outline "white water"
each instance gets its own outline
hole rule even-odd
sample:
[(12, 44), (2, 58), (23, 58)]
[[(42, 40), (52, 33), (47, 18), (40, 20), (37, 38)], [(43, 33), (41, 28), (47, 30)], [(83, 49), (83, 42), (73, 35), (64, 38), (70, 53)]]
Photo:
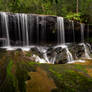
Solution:
[[(8, 25), (8, 15), (4, 12), (2, 12), (0, 13), (2, 22), (1, 21), (3, 28), (5, 28), (7, 37), (7, 43), (5, 43), (6, 46), (10, 46), (10, 44), (9, 34)], [(5, 25), (5, 26), (4, 27), (4, 25)], [(3, 30), (4, 30), (5, 29), (3, 29)]]
[(72, 62), (73, 61), (73, 57), (70, 51), (69, 50), (67, 45), (63, 44), (64, 45), (59, 45), (54, 48), (60, 47), (61, 47), (61, 48), (66, 50), (67, 58), (68, 62)]
[(47, 55), (46, 51), (47, 53), (47, 48), (41, 47), (37, 47), (39, 51), (43, 54), (43, 58), (45, 59), (47, 63), (50, 63), (49, 59), (48, 59)]
[(58, 36), (57, 40), (58, 38), (58, 44), (60, 44), (63, 43), (61, 44), (65, 43), (65, 34), (64, 25), (64, 21), (63, 17), (57, 17), (57, 25), (58, 33), (57, 38)]
[(29, 42), (28, 31), (28, 25), (27, 21), (28, 23), (27, 15), (25, 14), (20, 14), (21, 17), (20, 18), (22, 26), (22, 36), (24, 42), (26, 42), (22, 45), (24, 46), (27, 45), (25, 46), (29, 46)]
[(68, 62), (71, 62), (73, 59), (73, 57), (70, 51), (69, 50), (67, 45), (65, 45), (65, 32), (64, 25), (64, 21), (63, 17), (57, 17), (57, 23), (58, 35), (57, 34), (58, 40), (58, 44), (61, 44), (55, 47), (60, 47), (66, 50), (67, 58)]
[(81, 28), (81, 42), (84, 42), (84, 32), (85, 24), (80, 23), (82, 24), (80, 24)]
[(36, 46), (28, 46), (26, 47), (27, 46), (24, 47), (19, 46), (21, 47), (18, 46), (18, 47), (7, 46), (3, 47), (0, 47), (5, 49), (7, 49), (5, 50), (11, 51), (15, 50), (20, 49), (24, 51), (30, 51), (32, 47), (33, 48)]
[(39, 34), (39, 17), (38, 15), (36, 20), (37, 26), (37, 42), (39, 45), (39, 39), (40, 41)]
[(42, 30), (41, 35), (41, 40), (44, 41), (45, 41), (46, 37), (46, 16), (42, 16), (42, 20), (41, 27)]
[(89, 52), (89, 51), (85, 43), (84, 42), (84, 32), (85, 24), (81, 24), (83, 23), (79, 24), (81, 25), (81, 42), (83, 42), (79, 45), (82, 45), (84, 48), (85, 54), (85, 58), (90, 59)]
[(45, 59), (38, 57), (40, 56), (34, 55), (33, 54), (33, 58), (35, 58), (35, 61), (41, 63), (47, 63)]
[(79, 62), (83, 63), (87, 60), (74, 60), (70, 62), (67, 63), (69, 64)]
[(90, 59), (89, 52), (89, 51), (85, 43), (81, 43), (80, 46), (81, 44), (84, 48), (85, 56), (86, 59)]
[[(28, 23), (28, 15), (26, 14), (16, 14), (17, 21), (18, 27), (18, 32), (19, 30), (18, 37), (19, 35), (19, 40), (24, 40), (22, 41), (26, 43), (23, 43), (23, 47), (14, 47), (10, 46), (9, 30), (8, 25), (9, 20), (8, 19), (8, 13), (6, 13), (2, 12), (1, 14), (0, 12), (1, 18), (1, 22), (2, 20), (1, 25), (3, 26), (2, 29), (5, 30), (6, 34), (6, 38), (7, 42), (4, 46), (7, 46), (3, 48), (6, 48), (8, 50), (15, 50), (19, 48), (23, 50), (24, 51), (29, 51), (31, 47), (29, 45), (30, 41), (29, 43), (29, 37), (31, 37), (32, 33), (32, 31), (29, 36), (28, 28), (29, 30), (28, 24), (30, 24), (30, 30), (31, 28), (32, 30), (31, 26), (32, 27), (31, 25), (35, 25), (31, 23), (33, 23), (33, 21), (29, 21)], [(65, 34), (64, 25), (64, 21), (63, 17), (57, 17), (57, 29), (58, 35), (57, 33), (58, 40), (58, 44), (61, 44), (55, 47), (60, 47), (66, 50), (67, 58), (67, 59), (69, 63), (73, 62), (77, 62), (73, 59), (72, 53), (69, 50), (68, 45), (65, 45), (66, 41), (65, 43)], [(41, 37), (42, 42), (43, 41), (46, 39), (46, 17), (44, 16), (41, 17), (41, 21), (40, 22), (39, 17), (38, 15), (36, 19), (37, 25), (37, 43), (39, 43)], [(56, 58), (56, 56), (51, 58), (50, 61), (47, 55), (47, 49), (43, 47), (37, 47), (39, 51), (43, 54), (43, 58), (45, 59), (42, 59), (38, 56), (35, 55), (34, 57), (36, 57), (36, 61), (40, 60), (39, 61), (39, 62), (48, 63), (53, 63), (54, 65)], [(86, 45), (85, 43), (84, 45), (84, 32), (85, 24), (80, 24), (81, 30), (81, 43), (82, 41), (81, 45), (84, 47), (85, 53), (85, 58), (89, 58), (88, 59), (90, 58), (89, 53), (89, 51)], [(75, 35), (74, 30), (75, 32), (74, 27), (74, 22), (72, 21), (73, 37), (75, 43)], [(40, 30), (39, 30), (41, 27), (42, 32), (40, 34)], [(89, 32), (89, 26), (88, 28), (88, 34)], [(30, 18), (29, 20), (31, 20), (31, 15)], [(39, 29), (39, 25), (40, 23), (40, 27)], [(89, 38), (89, 33), (88, 36)], [(15, 23), (14, 25), (16, 25)]]
[(74, 21), (72, 21), (72, 25), (73, 35), (73, 39), (75, 43), (75, 34), (74, 30), (75, 32), (74, 27)]

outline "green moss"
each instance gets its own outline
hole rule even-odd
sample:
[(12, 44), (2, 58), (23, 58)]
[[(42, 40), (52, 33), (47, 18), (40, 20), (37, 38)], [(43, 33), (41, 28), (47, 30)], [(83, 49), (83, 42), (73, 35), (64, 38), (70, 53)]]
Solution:
[[(12, 69), (13, 61), (11, 59), (7, 67), (7, 71), (6, 82), (8, 81), (8, 84), (4, 84), (7, 85), (6, 88), (9, 92), (13, 92), (11, 91), (16, 92), (18, 91), (18, 86), (16, 77), (13, 75), (11, 71), (12, 71)], [(4, 88), (3, 90), (5, 91)]]
[(41, 64), (34, 61), (33, 63), (33, 61), (29, 61), (29, 65), (32, 66), (36, 65), (40, 65)]
[[(26, 86), (25, 82), (29, 77), (28, 73), (29, 69), (29, 66), (25, 64), (21, 63), (17, 63), (16, 77), (18, 81), (18, 87), (20, 91), (21, 92), (26, 92)], [(30, 69), (31, 69), (31, 68), (30, 67)]]
[(68, 70), (64, 72), (60, 73), (56, 71), (50, 69), (51, 74), (52, 72), (52, 77), (53, 77), (55, 82), (57, 86), (59, 91), (57, 92), (88, 92), (89, 88), (90, 88), (91, 91), (90, 92), (92, 91), (92, 87), (91, 89), (92, 85), (92, 79), (87, 77), (84, 75), (79, 73), (72, 70)]
[(87, 73), (87, 69), (86, 71), (85, 66), (78, 64), (73, 65), (75, 66), (75, 69), (79, 69), (78, 70), (83, 72), (86, 73)]
[(27, 51), (26, 56), (30, 57), (32, 55), (29, 51), (28, 53)]

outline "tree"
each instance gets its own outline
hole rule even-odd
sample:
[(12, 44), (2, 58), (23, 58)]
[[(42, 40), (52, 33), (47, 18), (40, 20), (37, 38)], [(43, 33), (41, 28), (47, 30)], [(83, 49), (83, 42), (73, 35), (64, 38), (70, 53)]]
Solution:
[(76, 0), (76, 13), (80, 12), (79, 11), (79, 0)]

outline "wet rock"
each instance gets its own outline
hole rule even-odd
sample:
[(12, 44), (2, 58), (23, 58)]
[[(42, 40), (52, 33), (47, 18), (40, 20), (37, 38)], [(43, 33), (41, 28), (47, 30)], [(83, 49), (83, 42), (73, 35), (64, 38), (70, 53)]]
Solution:
[(21, 48), (17, 48), (16, 51), (22, 51), (22, 49)]
[(72, 54), (74, 59), (79, 59), (83, 57), (84, 57), (85, 51), (84, 52), (84, 47), (78, 44), (70, 44), (69, 47), (69, 49)]
[(5, 52), (6, 52), (6, 49), (4, 48), (0, 48), (0, 53)]
[(39, 55), (37, 56), (42, 57), (42, 53), (35, 47), (33, 48), (31, 48), (30, 52), (32, 52), (32, 54)]
[(64, 64), (68, 62), (67, 57), (66, 50), (64, 49), (59, 53), (57, 53), (56, 58), (55, 64)]
[(58, 64), (63, 64), (68, 62), (67, 57), (66, 50), (61, 48), (62, 47), (57, 47), (59, 48), (53, 48), (55, 49), (51, 48), (47, 51), (47, 54), (50, 60), (51, 59), (53, 58), (54, 59), (55, 57), (55, 62), (53, 63)]

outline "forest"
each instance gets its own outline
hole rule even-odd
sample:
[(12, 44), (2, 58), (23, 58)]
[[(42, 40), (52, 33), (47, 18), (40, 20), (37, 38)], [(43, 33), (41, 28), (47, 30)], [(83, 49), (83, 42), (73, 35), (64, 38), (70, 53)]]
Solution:
[(19, 13), (28, 13), (48, 15), (62, 16), (62, 17), (73, 20), (86, 23), (91, 24), (92, 24), (92, 0), (0, 0), (0, 11), (10, 12)]

